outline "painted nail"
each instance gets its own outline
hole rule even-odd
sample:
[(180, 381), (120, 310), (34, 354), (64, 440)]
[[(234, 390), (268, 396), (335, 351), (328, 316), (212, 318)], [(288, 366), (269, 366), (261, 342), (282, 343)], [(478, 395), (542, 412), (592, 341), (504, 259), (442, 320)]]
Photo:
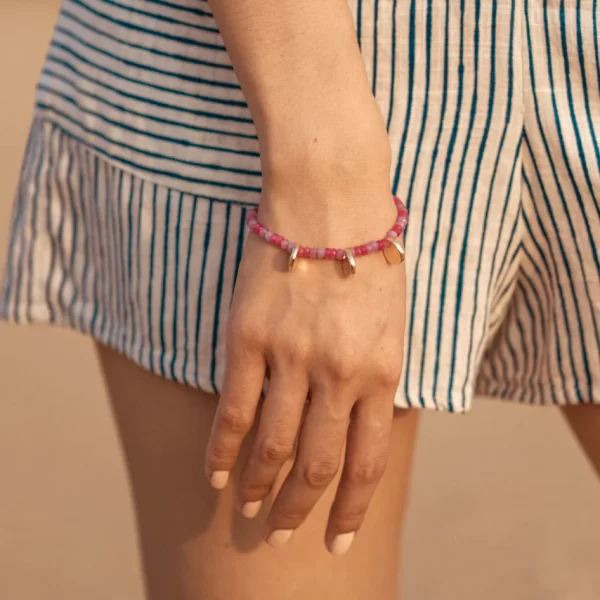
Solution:
[(355, 531), (350, 533), (342, 534), (338, 535), (333, 539), (330, 550), (332, 554), (336, 556), (340, 556), (344, 554), (348, 551), (350, 547), (353, 542), (355, 535)]
[(246, 518), (251, 519), (257, 516), (260, 511), (263, 501), (259, 500), (260, 501), (248, 502), (242, 506), (242, 513)]
[(295, 530), (276, 530), (271, 533), (267, 539), (267, 543), (276, 548), (280, 548), (286, 544), (291, 538)]
[(224, 488), (227, 484), (229, 477), (229, 471), (215, 471), (211, 474), (210, 481), (213, 488), (220, 490)]

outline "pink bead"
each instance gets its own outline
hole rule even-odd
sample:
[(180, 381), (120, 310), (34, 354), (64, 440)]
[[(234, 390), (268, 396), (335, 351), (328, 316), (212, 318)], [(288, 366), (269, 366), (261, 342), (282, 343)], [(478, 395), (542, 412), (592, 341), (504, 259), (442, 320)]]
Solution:
[(274, 233), (269, 230), (268, 230), (265, 235), (264, 239), (266, 240), (264, 241), (270, 242), (272, 241)]
[(345, 256), (345, 254), (344, 250), (340, 249), (337, 249), (336, 252), (336, 259), (339, 260), (343, 260)]
[(312, 259), (316, 259), (317, 257), (317, 249), (315, 248), (310, 248), (310, 258)]
[(378, 245), (377, 241), (373, 241), (368, 244), (369, 250), (372, 253), (377, 251), (378, 249)]
[(317, 251), (317, 258), (320, 259), (324, 259), (325, 257), (325, 248), (318, 248)]
[(310, 256), (310, 248), (306, 247), (300, 247), (298, 254), (298, 256), (302, 257), (303, 258), (309, 258)]
[(335, 252), (335, 250), (331, 248), (327, 248), (326, 250), (325, 257), (327, 259), (335, 259), (336, 250)]
[(384, 240), (378, 240), (377, 242), (378, 250), (383, 250), (386, 246), (386, 241)]
[(284, 250), (288, 250), (289, 248), (289, 244), (288, 240), (284, 239), (283, 239), (280, 244), (281, 249)]
[(386, 237), (393, 239), (397, 238), (398, 237), (398, 233), (396, 231), (392, 230), (391, 230), (387, 233)]

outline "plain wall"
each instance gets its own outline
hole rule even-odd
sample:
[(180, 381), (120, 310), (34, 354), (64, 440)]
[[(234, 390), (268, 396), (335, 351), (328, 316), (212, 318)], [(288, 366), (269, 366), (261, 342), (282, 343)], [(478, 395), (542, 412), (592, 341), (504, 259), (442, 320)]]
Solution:
[[(406, 600), (595, 600), (600, 598), (600, 486), (556, 410), (515, 406), (481, 399), (469, 417), (427, 413), (422, 423), (405, 547)], [(43, 327), (21, 328), (0, 324), (0, 600), (142, 600), (142, 590), (132, 510), (126, 477), (111, 416), (89, 340), (75, 333)], [(0, 265), (5, 255), (12, 200), (32, 110), (34, 88), (58, 8), (59, 0), (0, 0)]]

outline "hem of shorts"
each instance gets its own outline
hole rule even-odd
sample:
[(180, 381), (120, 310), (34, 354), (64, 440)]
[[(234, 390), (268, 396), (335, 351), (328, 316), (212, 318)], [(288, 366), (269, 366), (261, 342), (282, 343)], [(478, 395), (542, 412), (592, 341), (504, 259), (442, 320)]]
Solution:
[[(0, 321), (21, 326), (50, 325), (82, 334), (120, 354), (141, 368), (159, 377), (211, 394), (219, 394), (213, 385), (184, 374), (184, 381), (159, 371), (153, 366), (155, 361), (170, 363), (178, 354), (150, 348), (138, 342), (127, 350), (112, 338), (121, 338), (124, 332), (120, 326), (108, 327), (110, 334), (102, 335), (88, 329), (80, 324), (64, 319), (12, 317), (7, 314), (7, 307), (0, 304)], [(548, 400), (544, 395), (527, 393), (523, 388), (514, 388), (509, 391), (507, 386), (501, 382), (488, 380), (485, 386), (478, 387), (473, 397), (488, 400), (496, 400), (530, 406), (550, 406), (554, 407), (581, 406), (589, 404), (600, 404), (598, 400), (592, 398), (579, 402), (568, 402), (556, 403)], [(399, 402), (397, 393), (394, 405), (397, 409), (413, 409), (456, 414), (468, 414), (472, 409), (472, 401), (453, 402), (436, 400), (430, 397), (430, 402), (424, 402), (401, 394)], [(27, 310), (36, 312), (48, 309), (48, 304), (41, 303), (33, 305), (18, 305), (15, 312), (22, 314)], [(139, 360), (141, 354), (149, 357), (150, 361)], [(115, 336), (115, 329), (119, 334)]]
[[(162, 373), (154, 367), (155, 361), (169, 363), (177, 355), (172, 352), (166, 352), (156, 349), (150, 349), (147, 345), (137, 342), (125, 349), (113, 338), (120, 339), (125, 332), (121, 326), (115, 325), (106, 327), (111, 332), (104, 335), (96, 333), (76, 322), (78, 319), (74, 317), (72, 323), (68, 317), (61, 319), (56, 319), (36, 317), (30, 318), (20, 316), (15, 318), (7, 314), (6, 306), (0, 304), (0, 322), (4, 321), (7, 325), (28, 326), (51, 326), (81, 334), (97, 342), (118, 353), (146, 371), (158, 377), (172, 381), (190, 388), (214, 395), (219, 393), (212, 384), (208, 383), (205, 379), (196, 379), (195, 374), (184, 374), (184, 380), (172, 377), (169, 373)], [(22, 315), (27, 311), (48, 311), (48, 305), (44, 303), (28, 305), (19, 305), (11, 307), (11, 312), (16, 311)], [(144, 355), (150, 359), (145, 361), (140, 359), (139, 355)]]

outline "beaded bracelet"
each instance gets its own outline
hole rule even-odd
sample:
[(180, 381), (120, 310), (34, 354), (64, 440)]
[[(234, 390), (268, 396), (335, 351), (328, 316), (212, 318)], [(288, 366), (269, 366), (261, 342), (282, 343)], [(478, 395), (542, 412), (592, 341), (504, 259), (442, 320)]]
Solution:
[(257, 217), (258, 207), (251, 208), (247, 216), (246, 223), (251, 231), (266, 241), (290, 253), (288, 268), (292, 272), (296, 267), (298, 258), (339, 260), (343, 262), (344, 274), (349, 275), (354, 275), (356, 271), (356, 265), (355, 258), (376, 252), (381, 251), (389, 264), (401, 264), (404, 260), (404, 249), (396, 239), (403, 233), (408, 221), (408, 210), (398, 197), (394, 196), (394, 200), (397, 210), (397, 217), (393, 225), (384, 238), (364, 244), (344, 249), (326, 248), (313, 248), (299, 245), (270, 230), (259, 222)]

